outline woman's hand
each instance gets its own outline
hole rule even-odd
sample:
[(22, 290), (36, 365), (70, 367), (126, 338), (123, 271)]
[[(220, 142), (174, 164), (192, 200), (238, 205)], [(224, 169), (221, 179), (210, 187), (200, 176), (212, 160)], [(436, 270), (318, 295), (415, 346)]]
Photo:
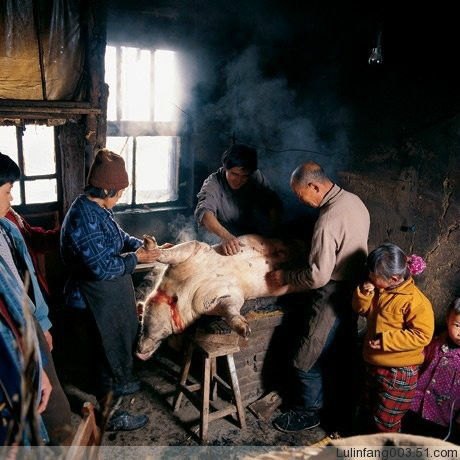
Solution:
[(156, 261), (160, 255), (162, 251), (158, 248), (148, 250), (141, 246), (135, 252), (136, 258), (137, 256), (138, 263), (152, 263)]
[(52, 390), (52, 386), (46, 373), (43, 369), (42, 371), (42, 378), (41, 393), (41, 397), (40, 402), (37, 409), (38, 413), (40, 414), (46, 409), (50, 396)]

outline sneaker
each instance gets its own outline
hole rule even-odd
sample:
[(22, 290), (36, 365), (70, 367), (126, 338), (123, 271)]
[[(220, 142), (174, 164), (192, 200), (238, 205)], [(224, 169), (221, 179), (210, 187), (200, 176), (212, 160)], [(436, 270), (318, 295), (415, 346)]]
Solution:
[(125, 396), (133, 394), (139, 391), (141, 387), (141, 384), (139, 380), (133, 380), (127, 382), (123, 384), (117, 384), (113, 386), (112, 390), (115, 397), (121, 396)]
[(142, 414), (136, 415), (130, 413), (126, 411), (116, 410), (110, 418), (108, 422), (106, 427), (106, 431), (131, 431), (139, 429), (145, 426), (149, 420), (147, 416)]
[(314, 428), (320, 424), (320, 418), (315, 414), (308, 413), (297, 410), (290, 410), (282, 414), (275, 418), (273, 422), (274, 427), (279, 430), (285, 432), (297, 432)]

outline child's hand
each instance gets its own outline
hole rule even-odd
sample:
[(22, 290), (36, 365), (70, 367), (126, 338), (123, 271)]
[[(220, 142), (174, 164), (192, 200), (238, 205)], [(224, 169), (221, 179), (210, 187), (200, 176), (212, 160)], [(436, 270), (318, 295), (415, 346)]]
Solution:
[(375, 287), (370, 281), (365, 281), (361, 286), (361, 292), (366, 295), (370, 295), (373, 294)]
[(371, 349), (377, 350), (381, 350), (382, 346), (382, 343), (381, 338), (375, 338), (377, 339), (369, 340), (368, 344)]

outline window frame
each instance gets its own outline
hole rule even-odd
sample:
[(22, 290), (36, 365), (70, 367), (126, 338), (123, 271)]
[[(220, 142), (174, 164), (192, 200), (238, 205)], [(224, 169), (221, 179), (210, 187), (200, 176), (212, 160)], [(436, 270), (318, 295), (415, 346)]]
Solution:
[[(61, 205), (63, 198), (63, 193), (61, 169), (61, 160), (60, 149), (55, 126), (46, 126), (53, 130), (53, 139), (56, 169), (54, 174), (38, 175), (26, 175), (25, 161), (24, 157), (23, 138), (24, 131), (29, 126), (33, 126), (38, 124), (32, 121), (22, 120), (22, 126), (15, 125), (18, 165), (21, 171), (21, 177), (13, 184), (13, 195), (18, 192), (21, 203), (13, 205), (15, 209), (21, 214), (30, 215), (45, 215), (52, 214), (58, 215), (61, 211)], [(25, 186), (26, 182), (32, 182), (41, 179), (56, 179), (56, 190), (57, 196), (55, 202), (37, 203), (27, 203), (25, 199)], [(1, 124), (0, 127), (11, 127), (11, 125)], [(1, 152), (7, 154), (8, 156), (8, 152)]]
[[(131, 174), (133, 187), (132, 194), (133, 202), (129, 204), (119, 202), (116, 207), (117, 212), (133, 210), (156, 210), (168, 208), (189, 206), (192, 200), (193, 182), (193, 175), (189, 173), (192, 169), (193, 160), (190, 153), (190, 129), (188, 121), (154, 121), (154, 110), (153, 106), (154, 92), (154, 82), (152, 77), (150, 83), (152, 90), (150, 115), (152, 120), (146, 121), (138, 121), (122, 120), (121, 59), (121, 48), (127, 46), (150, 51), (152, 61), (155, 51), (165, 49), (154, 47), (141, 47), (126, 43), (120, 43), (108, 42), (106, 46), (115, 47), (116, 51), (116, 105), (117, 120), (106, 120), (106, 137), (131, 137), (133, 141), (133, 161)], [(178, 137), (178, 161), (176, 174), (178, 178), (177, 183), (177, 199), (163, 202), (136, 203), (135, 173), (136, 161), (136, 138), (144, 136), (154, 137), (159, 136)]]

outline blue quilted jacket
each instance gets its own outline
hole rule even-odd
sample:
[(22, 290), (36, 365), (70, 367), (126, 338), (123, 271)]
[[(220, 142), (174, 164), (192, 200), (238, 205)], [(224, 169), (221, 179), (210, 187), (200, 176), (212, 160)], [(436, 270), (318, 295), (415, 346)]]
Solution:
[(63, 261), (70, 274), (64, 290), (66, 305), (71, 307), (86, 308), (79, 286), (79, 281), (86, 280), (111, 280), (134, 272), (137, 261), (134, 251), (142, 245), (142, 241), (125, 233), (114, 219), (112, 211), (101, 207), (96, 203), (90, 200), (84, 195), (80, 195), (72, 204), (65, 218), (61, 229), (60, 248)]

